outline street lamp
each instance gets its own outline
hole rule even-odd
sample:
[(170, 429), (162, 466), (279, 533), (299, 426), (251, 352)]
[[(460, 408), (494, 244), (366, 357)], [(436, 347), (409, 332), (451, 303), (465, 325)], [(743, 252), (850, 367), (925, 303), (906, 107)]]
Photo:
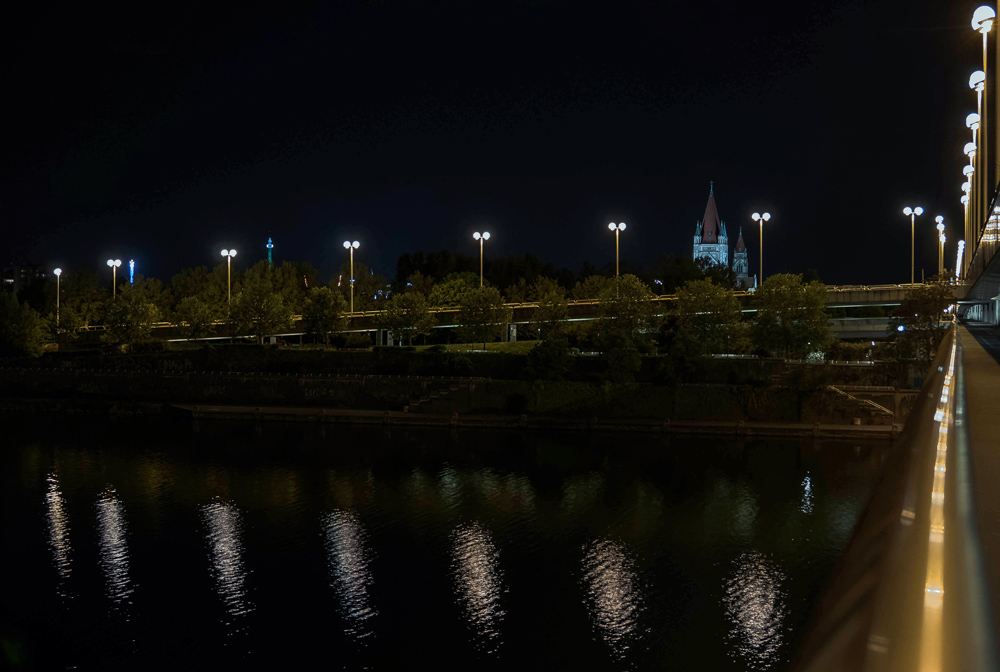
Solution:
[[(986, 132), (984, 114), (984, 94), (986, 82), (985, 65), (985, 55), (984, 57), (984, 70), (977, 70), (972, 73), (969, 80), (969, 87), (977, 92), (977, 115), (980, 117), (978, 139), (977, 143), (981, 142)], [(970, 213), (970, 230), (974, 227), (978, 230), (978, 221), (980, 210), (979, 202), (982, 197), (980, 185), (974, 184)], [(980, 163), (985, 160), (985, 154), (981, 154)], [(972, 176), (969, 172), (965, 174), (972, 180)]]
[(759, 249), (760, 257), (760, 281), (763, 282), (762, 257), (762, 237), (763, 223), (769, 221), (771, 217), (770, 213), (766, 212), (762, 214), (755, 212), (751, 216), (753, 221), (758, 222), (760, 227), (760, 251)]
[(58, 331), (59, 324), (60, 300), (60, 277), (62, 273), (62, 268), (56, 268), (53, 272), (57, 279), (57, 304), (56, 323), (56, 327)]
[(981, 208), (980, 213), (976, 220), (977, 231), (980, 222), (987, 219), (988, 200), (993, 193), (993, 186), (989, 184), (989, 172), (990, 166), (988, 152), (988, 144), (986, 140), (988, 113), (988, 99), (985, 94), (987, 75), (987, 46), (988, 34), (992, 28), (996, 15), (994, 10), (991, 6), (985, 5), (976, 9), (971, 20), (972, 29), (982, 34), (983, 46), (983, 66), (981, 88), (976, 88), (982, 99), (982, 107), (978, 111), (981, 117), (980, 148), (980, 187), (978, 200)]
[(609, 223), (608, 228), (616, 233), (616, 279), (619, 275), (619, 234), (626, 229), (626, 223), (621, 223), (617, 224), (613, 223)]
[(485, 232), (481, 233), (475, 232), (472, 237), (480, 242), (480, 287), (483, 288), (483, 243), (490, 238), (490, 232)]
[(939, 233), (939, 240), (940, 244), (939, 249), (939, 261), (938, 274), (942, 275), (944, 270), (943, 263), (943, 251), (945, 239), (944, 231), (945, 229), (943, 216), (939, 215), (934, 219), (937, 223), (936, 228)]
[(353, 251), (360, 246), (358, 241), (344, 241), (343, 245), (345, 249), (349, 250), (350, 254), (350, 311), (353, 315), (354, 309), (353, 297), (354, 295), (354, 284), (353, 261)]
[(903, 211), (905, 215), (910, 216), (911, 220), (911, 285), (914, 284), (915, 246), (914, 244), (915, 240), (914, 227), (915, 229), (915, 216), (922, 215), (924, 211), (922, 207), (911, 208), (906, 206)]
[(238, 252), (234, 249), (229, 250), (223, 249), (221, 255), (227, 258), (227, 292), (229, 305), (231, 303), (231, 262)]
[(109, 259), (106, 263), (113, 271), (113, 297), (117, 296), (116, 295), (116, 269), (121, 266), (121, 260), (117, 259), (113, 260)]

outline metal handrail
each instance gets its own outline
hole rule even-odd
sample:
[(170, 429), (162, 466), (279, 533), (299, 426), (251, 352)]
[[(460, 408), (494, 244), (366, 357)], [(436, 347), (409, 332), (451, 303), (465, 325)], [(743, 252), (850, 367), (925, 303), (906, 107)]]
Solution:
[(996, 633), (987, 601), (988, 586), (978, 537), (969, 475), (968, 440), (965, 431), (965, 378), (957, 326), (953, 324), (937, 355), (901, 437), (825, 593), (792, 668), (797, 672), (856, 670), (999, 670)]

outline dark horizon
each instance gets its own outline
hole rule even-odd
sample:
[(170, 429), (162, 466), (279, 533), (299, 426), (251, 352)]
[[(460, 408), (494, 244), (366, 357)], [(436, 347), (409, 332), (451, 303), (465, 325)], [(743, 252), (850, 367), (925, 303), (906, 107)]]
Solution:
[(496, 6), (436, 5), (432, 8), (373, 2), (303, 5), (294, 9), (248, 6), (241, 11), (159, 16), (156, 22), (91, 8), (26, 16), (4, 47), (15, 120), (0, 209), (6, 240), (2, 262), (102, 271), (107, 257), (137, 260), (137, 272), (167, 280), (182, 267), (217, 264), (222, 247), (238, 249), (240, 266), (266, 256), (265, 242), (273, 236), (275, 261), (308, 261), (329, 275), (343, 262), (343, 239), (360, 240), (358, 260), (390, 276), (401, 253), (447, 249), (464, 256), (477, 254), (473, 231), (490, 230), (487, 257), (514, 257), (529, 253), (575, 271), (586, 261), (601, 267), (615, 257), (609, 221), (627, 221), (620, 258), (647, 268), (663, 253), (690, 254), (695, 222), (703, 216), (710, 180), (733, 247), (742, 225), (753, 274), (758, 273), (758, 233), (749, 214), (768, 209), (774, 216), (764, 232), (765, 274), (816, 269), (825, 282), (840, 284), (908, 282), (910, 225), (901, 208), (920, 205), (928, 212), (917, 225), (917, 277), (938, 267), (934, 215), (943, 214), (948, 225), (947, 266), (962, 228), (960, 190), (965, 115), (976, 107), (966, 79), (978, 65), (980, 41), (968, 24), (976, 3), (820, 2), (799, 15), (777, 7), (720, 6), (670, 7), (639, 1), (605, 7), (538, 0)]

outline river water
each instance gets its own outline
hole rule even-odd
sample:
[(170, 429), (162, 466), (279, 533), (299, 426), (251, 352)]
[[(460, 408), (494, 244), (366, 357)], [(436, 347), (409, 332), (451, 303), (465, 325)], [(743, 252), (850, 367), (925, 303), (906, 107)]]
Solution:
[(37, 669), (194, 669), (265, 664), (291, 669), (436, 669), (786, 670), (813, 608), (860, 513), (890, 446), (883, 443), (483, 431), (211, 422), (62, 422), (3, 419), (2, 521), (6, 567), (1, 623), (5, 655)]

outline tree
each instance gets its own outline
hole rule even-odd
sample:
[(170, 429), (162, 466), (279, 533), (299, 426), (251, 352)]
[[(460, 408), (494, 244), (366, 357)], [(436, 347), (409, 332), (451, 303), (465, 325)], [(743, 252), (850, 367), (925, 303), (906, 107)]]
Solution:
[(543, 339), (547, 339), (561, 334), (565, 326), (568, 315), (568, 306), (565, 296), (567, 291), (554, 280), (540, 276), (533, 285), (532, 290), (533, 297), (537, 302), (537, 306), (533, 314), (529, 327), (533, 336)]
[(431, 306), (450, 306), (461, 305), (465, 297), (471, 292), (479, 289), (479, 275), (469, 272), (450, 274), (432, 287), (428, 299)]
[[(376, 273), (364, 264), (354, 260), (354, 312), (373, 310), (381, 310), (388, 297), (388, 281), (381, 275)], [(341, 276), (336, 281), (332, 280), (330, 286), (335, 287), (339, 281), (339, 290), (346, 300), (350, 301), (350, 262), (348, 261), (341, 266)]]
[(124, 344), (130, 346), (148, 340), (151, 334), (153, 324), (159, 320), (159, 312), (156, 306), (141, 289), (136, 289), (134, 285), (124, 284), (115, 296), (107, 302), (104, 322), (106, 331), (102, 337), (106, 342)]
[(803, 283), (801, 275), (787, 274), (775, 274), (763, 281), (753, 297), (757, 310), (757, 317), (751, 332), (754, 346), (760, 350), (779, 353), (784, 356), (794, 353), (801, 355), (811, 351), (824, 351), (832, 342), (833, 338), (829, 326), (826, 308), (826, 287), (818, 282)]
[(742, 313), (741, 306), (732, 288), (718, 285), (710, 279), (689, 281), (677, 291), (677, 303), (678, 329), (682, 330), (703, 353), (728, 353), (742, 351), (746, 345), (745, 332), (741, 319)]
[(283, 301), (289, 306), (293, 313), (300, 314), (304, 312), (308, 294), (310, 289), (318, 286), (316, 269), (310, 263), (284, 261), (280, 266), (273, 268), (275, 288), (277, 292), (281, 294)]
[(108, 293), (100, 285), (95, 275), (91, 273), (68, 271), (61, 277), (60, 331), (72, 332), (95, 323), (99, 322), (105, 310), (105, 303)]
[(266, 261), (261, 261), (246, 272), (238, 292), (233, 297), (230, 313), (230, 323), (236, 334), (254, 336), (262, 343), (265, 336), (275, 331), (291, 327), (292, 310), (275, 290), (273, 272)]
[(11, 292), (0, 292), (0, 356), (6, 357), (15, 356), (38, 356), (41, 352), (41, 348), (44, 338), (44, 326), (40, 315), (26, 303), (19, 303), (17, 299)]
[(602, 289), (598, 298), (601, 333), (618, 333), (632, 341), (645, 340), (650, 332), (655, 332), (658, 322), (653, 301), (654, 295), (639, 278), (630, 274), (626, 274), (609, 283)]
[(597, 299), (608, 285), (610, 281), (605, 276), (597, 275), (589, 275), (583, 280), (576, 283), (571, 293), (573, 300)]
[(513, 303), (523, 303), (529, 300), (530, 293), (530, 289), (525, 278), (521, 277), (517, 282), (507, 287), (504, 294), (507, 301)]
[(432, 277), (426, 276), (419, 271), (416, 271), (406, 278), (406, 283), (405, 292), (417, 292), (422, 294), (426, 298), (430, 295), (434, 285), (434, 281)]
[(485, 350), (487, 341), (500, 337), (504, 329), (511, 319), (512, 311), (504, 305), (503, 298), (498, 290), (492, 287), (485, 287), (469, 291), (463, 298), (458, 316), (459, 330), (460, 337), (467, 342), (483, 342)]
[(890, 337), (896, 341), (900, 352), (929, 365), (947, 332), (950, 321), (945, 312), (955, 301), (953, 293), (949, 285), (950, 279), (934, 276), (927, 284), (911, 289), (907, 296), (893, 312), (889, 323)]
[(384, 311), (380, 315), (378, 321), (380, 328), (388, 330), (401, 338), (406, 338), (408, 345), (412, 345), (412, 340), (416, 335), (428, 335), (436, 322), (434, 316), (430, 313), (429, 304), (423, 294), (419, 292), (408, 292), (403, 294), (396, 294), (386, 303)]
[(349, 310), (349, 305), (342, 295), (329, 287), (314, 287), (309, 291), (303, 314), (306, 331), (314, 336), (323, 338), (327, 347), (329, 347), (329, 332), (342, 330), (346, 325), (346, 316)]
[(213, 324), (222, 317), (222, 310), (216, 305), (208, 304), (197, 296), (188, 296), (181, 299), (176, 308), (175, 313), (178, 319), (183, 322), (182, 331), (188, 338), (202, 338), (214, 332)]

